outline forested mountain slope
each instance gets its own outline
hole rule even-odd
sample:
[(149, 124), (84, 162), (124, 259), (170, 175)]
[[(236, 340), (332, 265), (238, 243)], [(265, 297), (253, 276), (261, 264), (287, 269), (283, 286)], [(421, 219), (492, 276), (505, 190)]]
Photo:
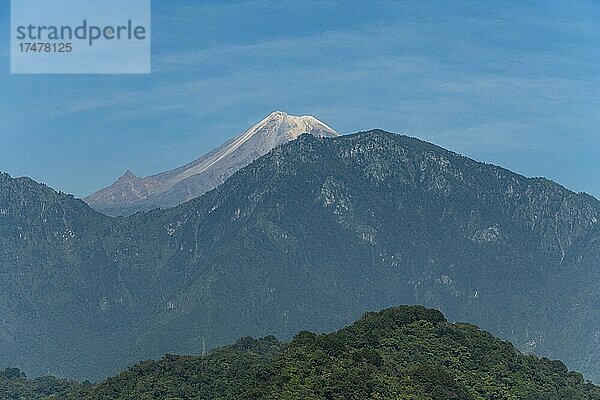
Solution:
[[(423, 304), (441, 309), (450, 319), (472, 322), (525, 350), (560, 359), (589, 378), (600, 378), (600, 253), (599, 202), (586, 194), (576, 194), (546, 179), (529, 179), (496, 166), (480, 163), (418, 140), (377, 130), (333, 139), (320, 139), (307, 135), (274, 150), (238, 172), (218, 188), (179, 207), (111, 219), (94, 212), (79, 201), (37, 186), (30, 182), (2, 177), (0, 196), (1, 259), (0, 330), (1, 364), (22, 366), (27, 372), (44, 372), (80, 378), (97, 378), (141, 358), (157, 358), (166, 352), (197, 354), (247, 335), (262, 336), (272, 333), (283, 340), (304, 329), (319, 331), (338, 329), (366, 311), (396, 304)], [(17, 235), (29, 231), (25, 240)], [(47, 227), (38, 221), (52, 221)]]

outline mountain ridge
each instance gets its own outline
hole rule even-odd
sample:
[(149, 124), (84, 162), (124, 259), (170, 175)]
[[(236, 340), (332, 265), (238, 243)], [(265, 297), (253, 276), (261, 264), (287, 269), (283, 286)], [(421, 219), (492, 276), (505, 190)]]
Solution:
[[(247, 335), (260, 336), (273, 333), (285, 339), (303, 329), (320, 331), (338, 328), (367, 310), (398, 304), (423, 304), (440, 309), (453, 320), (469, 320), (516, 344), (521, 349), (561, 359), (593, 379), (599, 372), (594, 325), (600, 320), (594, 297), (600, 261), (599, 201), (589, 196), (576, 194), (555, 183), (521, 176), (499, 167), (480, 163), (417, 139), (376, 131), (323, 140), (307, 135), (278, 148), (237, 172), (219, 187), (176, 208), (152, 211), (118, 219), (101, 217), (101, 222), (64, 243), (63, 230), (50, 232), (32, 256), (18, 243), (2, 243), (8, 254), (20, 256), (13, 267), (14, 278), (0, 282), (2, 293), (12, 293), (28, 300), (28, 308), (43, 316), (48, 305), (54, 310), (70, 310), (71, 298), (88, 297), (80, 311), (63, 314), (91, 321), (77, 326), (95, 328), (85, 334), (116, 337), (98, 344), (106, 350), (96, 357), (99, 366), (91, 367), (84, 377), (103, 375), (137, 359), (159, 357), (164, 353), (198, 353)], [(54, 289), (50, 304), (30, 295), (39, 291), (17, 282), (27, 282), (39, 273), (37, 265), (49, 265), (47, 284)], [(12, 304), (0, 301), (0, 315), (10, 315), (13, 324), (24, 318)], [(81, 360), (60, 363), (63, 373), (82, 372)], [(18, 363), (18, 353), (3, 362), (31, 371), (34, 361)], [(11, 327), (0, 326), (0, 341), (13, 337)], [(41, 335), (54, 330), (52, 321), (43, 321)], [(76, 275), (65, 281), (62, 272), (66, 264)], [(113, 340), (123, 345), (126, 354), (111, 348)], [(47, 354), (45, 360), (61, 360), (60, 355)], [(102, 282), (101, 287), (88, 289), (90, 282)], [(5, 225), (17, 227), (23, 223), (16, 220)], [(91, 343), (72, 344), (83, 350)], [(38, 232), (36, 225), (22, 229)]]

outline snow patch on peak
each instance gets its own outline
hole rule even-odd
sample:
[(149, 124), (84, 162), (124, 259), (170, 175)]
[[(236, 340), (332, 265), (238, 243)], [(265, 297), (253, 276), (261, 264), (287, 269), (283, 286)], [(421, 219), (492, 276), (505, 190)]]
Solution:
[(283, 118), (289, 116), (286, 112), (278, 110), (273, 112), (267, 116), (268, 119), (279, 118)]

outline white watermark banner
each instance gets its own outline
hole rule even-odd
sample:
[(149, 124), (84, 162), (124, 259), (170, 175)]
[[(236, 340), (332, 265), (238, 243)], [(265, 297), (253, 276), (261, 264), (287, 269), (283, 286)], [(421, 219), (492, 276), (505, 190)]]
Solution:
[(11, 0), (11, 72), (17, 74), (30, 74), (45, 73), (64, 74), (79, 73), (83, 74), (118, 73), (147, 74), (151, 72), (151, 7), (150, 0)]

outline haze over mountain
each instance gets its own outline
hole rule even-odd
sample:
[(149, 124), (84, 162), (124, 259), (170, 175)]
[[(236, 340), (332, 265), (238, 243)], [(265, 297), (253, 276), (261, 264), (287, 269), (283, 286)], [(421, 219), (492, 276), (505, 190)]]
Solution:
[(143, 178), (135, 176), (130, 170), (126, 171), (115, 183), (83, 199), (93, 208), (108, 215), (128, 215), (138, 211), (148, 210), (160, 207), (172, 207), (199, 196), (221, 184), (236, 171), (249, 164), (275, 147), (297, 138), (305, 132), (318, 137), (334, 137), (339, 136), (334, 130), (312, 116), (292, 116), (277, 110), (243, 133), (198, 159), (179, 168)]
[(440, 309), (451, 319), (472, 322), (525, 350), (562, 360), (591, 379), (600, 380), (600, 203), (593, 197), (572, 192), (546, 179), (525, 177), (496, 166), (480, 163), (416, 139), (377, 130), (330, 139), (305, 135), (277, 148), (240, 170), (213, 191), (177, 207), (113, 220), (91, 209), (85, 203), (24, 178), (0, 178), (0, 365), (19, 366), (31, 374), (47, 373), (76, 378), (97, 378), (112, 373), (141, 358), (157, 358), (166, 353), (198, 354), (246, 335), (258, 337), (271, 334), (285, 340), (303, 329), (318, 331), (338, 329), (366, 311), (398, 304), (422, 304)]
[(95, 385), (84, 385), (48, 377), (29, 380), (16, 369), (0, 370), (0, 393), (11, 399), (84, 400), (197, 399), (232, 400), (253, 399), (369, 399), (458, 400), (600, 400), (600, 388), (584, 380), (579, 373), (568, 371), (563, 362), (522, 355), (509, 343), (501, 341), (472, 325), (463, 323), (450, 324), (440, 312), (419, 306), (400, 306), (377, 312), (367, 313), (351, 325), (333, 333), (317, 335), (306, 331), (298, 333), (291, 342), (283, 343), (270, 336), (259, 339), (244, 337), (232, 345), (218, 349), (204, 356), (166, 356), (159, 361), (144, 361), (115, 376)]

